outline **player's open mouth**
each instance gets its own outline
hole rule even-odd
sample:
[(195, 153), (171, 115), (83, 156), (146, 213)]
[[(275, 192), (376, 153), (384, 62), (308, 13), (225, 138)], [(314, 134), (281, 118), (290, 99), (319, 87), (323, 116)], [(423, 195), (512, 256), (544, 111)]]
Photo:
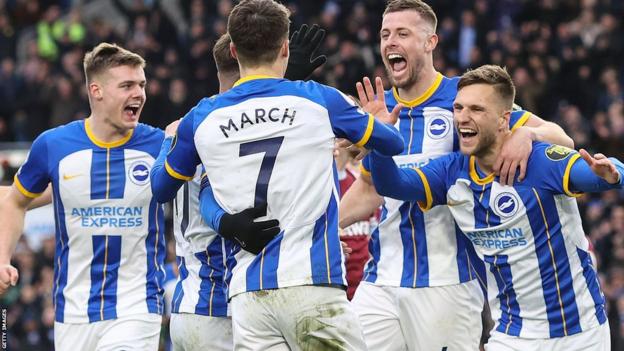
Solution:
[(459, 128), (458, 131), (460, 136), (462, 140), (467, 141), (468, 141), (477, 136), (477, 134), (478, 134), (476, 130), (469, 128)]
[(132, 117), (136, 116), (136, 115), (141, 107), (141, 103), (131, 103), (133, 104), (129, 104), (124, 107), (124, 112), (131, 115)]
[(402, 71), (406, 69), (407, 67), (407, 62), (405, 58), (401, 55), (396, 53), (392, 53), (387, 55), (387, 57), (389, 64), (392, 69), (393, 72), (397, 73)]

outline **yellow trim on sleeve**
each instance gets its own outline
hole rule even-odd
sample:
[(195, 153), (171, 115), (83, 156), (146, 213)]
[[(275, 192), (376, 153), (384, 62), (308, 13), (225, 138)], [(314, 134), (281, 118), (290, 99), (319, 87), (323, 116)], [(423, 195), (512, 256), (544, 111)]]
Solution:
[(242, 77), (234, 83), (233, 87), (235, 87), (246, 82), (259, 79), (264, 79), (279, 78), (277, 77), (267, 75), (263, 75), (257, 74), (259, 75), (251, 75), (243, 77)]
[(371, 114), (367, 115), (369, 116), (368, 123), (365, 132), (363, 136), (355, 145), (360, 147), (364, 147), (364, 146), (368, 141), (369, 140), (373, 130), (374, 122), (374, 118)]
[(33, 199), (39, 197), (44, 192), (38, 193), (34, 193), (27, 190), (25, 188), (21, 183), (17, 175), (17, 173), (14, 177), (14, 184), (19, 191), (25, 196)]
[(531, 115), (531, 113), (527, 111), (525, 111), (518, 121), (512, 126), (511, 131), (513, 131), (522, 126), (525, 125)]
[(365, 168), (363, 164), (361, 164), (360, 163), (359, 168), (361, 174), (366, 176), (371, 177), (371, 172)]
[(403, 99), (399, 96), (398, 91), (395, 86), (392, 89), (393, 95), (396, 101), (400, 103), (409, 108), (412, 108), (424, 102), (432, 96), (436, 92), (440, 85), (442, 81), (443, 75), (438, 72), (436, 77), (434, 81), (430, 87), (420, 96), (412, 100), (408, 101)]
[(476, 184), (481, 185), (485, 185), (492, 182), (493, 181), (495, 176), (494, 173), (489, 174), (489, 175), (484, 178), (479, 177), (478, 172), (477, 174), (475, 163), (476, 165), (476, 158), (473, 156), (471, 156), (469, 162), (469, 173), (471, 178)]
[(431, 189), (428, 181), (425, 174), (419, 169), (417, 168), (413, 168), (420, 177), (423, 183), (426, 196), (426, 204), (425, 202), (424, 206), (420, 200), (418, 203), (419, 208), (423, 211), (427, 211), (431, 209), (432, 205), (433, 202)]
[(175, 171), (168, 163), (168, 161), (165, 161), (165, 168), (168, 174), (174, 178), (179, 179), (177, 180), (189, 181), (193, 179), (193, 176), (185, 176)]
[(128, 134), (121, 139), (111, 142), (105, 142), (98, 140), (92, 132), (89, 119), (85, 119), (84, 125), (86, 133), (88, 137), (93, 143), (99, 147), (104, 148), (111, 148), (118, 147), (124, 144), (129, 141), (133, 134), (134, 130), (135, 129), (131, 129)]
[(566, 166), (566, 168), (563, 177), (563, 189), (566, 195), (570, 196), (571, 197), (578, 197), (584, 195), (581, 193), (574, 193), (570, 191), (569, 186), (569, 182), (570, 172), (573, 164), (580, 158), (580, 154), (573, 154), (570, 158)]

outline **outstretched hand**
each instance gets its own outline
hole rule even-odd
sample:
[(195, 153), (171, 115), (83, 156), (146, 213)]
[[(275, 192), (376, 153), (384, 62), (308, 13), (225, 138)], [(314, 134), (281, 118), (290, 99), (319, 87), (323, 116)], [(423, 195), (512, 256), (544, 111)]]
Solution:
[(587, 162), (593, 172), (600, 177), (604, 179), (611, 184), (616, 184), (620, 182), (620, 175), (615, 166), (606, 156), (600, 153), (595, 154), (593, 157), (584, 149), (580, 149), (579, 153), (582, 158)]
[(383, 83), (380, 77), (376, 77), (375, 82), (376, 87), (374, 90), (370, 80), (368, 77), (364, 77), (362, 82), (357, 82), (356, 87), (358, 93), (358, 97), (364, 111), (371, 114), (380, 121), (389, 124), (394, 125), (397, 121), (399, 117), (400, 111), (404, 106), (401, 103), (396, 105), (390, 113), (388, 110), (385, 101)]
[(289, 43), (289, 48), (290, 54), (287, 69), (284, 77), (290, 80), (305, 80), (309, 78), (316, 69), (324, 64), (327, 60), (326, 55), (320, 55), (314, 58), (314, 54), (321, 45), (325, 36), (325, 30), (315, 24), (310, 27), (306, 24), (303, 24), (300, 29), (294, 32), (291, 37)]

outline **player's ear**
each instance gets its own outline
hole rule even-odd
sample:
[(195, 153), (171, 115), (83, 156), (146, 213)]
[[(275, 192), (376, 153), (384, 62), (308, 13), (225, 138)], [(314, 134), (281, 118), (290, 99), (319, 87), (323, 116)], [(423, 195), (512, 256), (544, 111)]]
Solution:
[(430, 35), (426, 42), (425, 43), (425, 48), (427, 52), (433, 52), (435, 49), (438, 43), (439, 38), (438, 38), (437, 34), (433, 33), (435, 34)]
[(100, 84), (94, 81), (88, 84), (88, 89), (90, 96), (91, 96), (97, 100), (101, 100), (103, 97), (103, 93)]
[(231, 55), (234, 59), (238, 60), (236, 48), (234, 44), (235, 43), (230, 42), (229, 49), (230, 47), (230, 53)]
[(500, 130), (505, 130), (509, 129), (509, 126), (511, 111), (505, 111), (502, 117), (502, 118), (499, 119), (499, 126), (498, 126)]
[(283, 43), (280, 50), (280, 55), (283, 57), (289, 57), (289, 41), (287, 38)]

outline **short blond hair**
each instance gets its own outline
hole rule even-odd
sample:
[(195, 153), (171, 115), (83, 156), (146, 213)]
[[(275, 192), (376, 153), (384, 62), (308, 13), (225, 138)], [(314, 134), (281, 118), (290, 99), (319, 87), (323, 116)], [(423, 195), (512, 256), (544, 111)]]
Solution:
[(465, 87), (476, 84), (484, 84), (492, 86), (501, 98), (506, 108), (512, 109), (516, 93), (515, 86), (511, 78), (506, 69), (497, 65), (483, 65), (473, 70), (469, 70), (461, 76), (458, 85), (458, 91)]
[(85, 55), (83, 62), (84, 71), (87, 84), (90, 83), (92, 78), (111, 68), (120, 66), (145, 67), (145, 60), (139, 55), (123, 48), (115, 44), (105, 43), (100, 43)]

